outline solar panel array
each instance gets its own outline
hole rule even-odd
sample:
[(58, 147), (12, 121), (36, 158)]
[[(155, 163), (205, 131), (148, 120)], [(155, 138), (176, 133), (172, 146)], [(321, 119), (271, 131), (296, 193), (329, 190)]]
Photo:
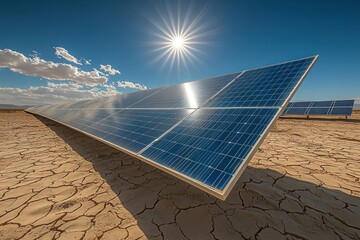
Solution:
[(267, 133), (318, 57), (316, 56), (270, 66), (244, 71), (217, 77), (160, 88), (93, 100), (88, 100), (69, 104), (49, 105), (28, 108), (28, 112), (43, 116), (75, 129), (135, 156), (221, 199), (225, 199)]
[(337, 100), (335, 101), (322, 101), (300, 102), (290, 102), (284, 111), (282, 115), (341, 115), (348, 116), (352, 114), (354, 104), (354, 100)]

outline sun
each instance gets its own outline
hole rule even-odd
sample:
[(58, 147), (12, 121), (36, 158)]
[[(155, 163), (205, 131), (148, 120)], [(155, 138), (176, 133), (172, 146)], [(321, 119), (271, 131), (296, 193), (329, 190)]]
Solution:
[(202, 62), (199, 56), (202, 52), (202, 46), (207, 44), (207, 38), (210, 34), (210, 22), (205, 20), (205, 8), (197, 9), (190, 5), (185, 11), (182, 11), (180, 4), (176, 6), (166, 6), (162, 9), (158, 9), (158, 19), (149, 18), (148, 19), (153, 26), (153, 28), (149, 28), (151, 34), (155, 37), (151, 43), (154, 47), (150, 50), (154, 53), (154, 58), (150, 63), (153, 65), (159, 63), (161, 64), (161, 69), (167, 67), (167, 69), (172, 70), (176, 65), (178, 70), (184, 69), (189, 70), (189, 66), (193, 66), (197, 63), (201, 63)]
[(183, 50), (181, 49), (186, 48), (185, 42), (183, 37), (179, 36), (180, 37), (174, 37), (176, 38), (172, 39), (172, 43), (171, 43), (173, 48), (176, 50)]

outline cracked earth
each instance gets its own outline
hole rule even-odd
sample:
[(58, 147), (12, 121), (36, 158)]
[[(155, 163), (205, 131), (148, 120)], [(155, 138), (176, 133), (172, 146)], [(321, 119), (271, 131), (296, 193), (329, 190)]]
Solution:
[(36, 117), (21, 111), (0, 112), (0, 239), (186, 239), (360, 239), (360, 121), (333, 121), (280, 119), (254, 157), (226, 201), (219, 200), (175, 178), (110, 147), (66, 127), (41, 117)]

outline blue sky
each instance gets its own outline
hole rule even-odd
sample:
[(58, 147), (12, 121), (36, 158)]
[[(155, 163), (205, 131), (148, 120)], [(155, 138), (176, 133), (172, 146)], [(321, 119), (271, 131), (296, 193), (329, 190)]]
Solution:
[[(360, 1), (241, 1), (181, 1), (181, 7), (177, 1), (2, 1), (0, 20), (0, 50), (9, 49), (0, 61), (0, 103), (33, 104), (48, 101), (52, 103), (98, 96), (105, 96), (120, 92), (134, 91), (145, 86), (151, 88), (212, 76), (318, 54), (320, 58), (295, 96), (293, 100), (319, 100), (356, 98), (360, 97)], [(192, 62), (186, 59), (187, 69), (182, 62), (173, 66), (163, 58), (154, 63), (160, 52), (154, 52), (156, 42), (161, 40), (155, 34), (159, 32), (154, 24), (165, 25), (160, 19), (168, 13), (174, 14), (180, 9), (182, 16), (188, 12), (191, 20), (200, 16), (200, 25), (205, 26), (200, 32), (203, 36), (198, 40), (202, 43), (193, 47), (200, 52), (192, 52), (199, 60)], [(64, 79), (67, 75), (50, 80), (48, 72), (44, 73), (38, 69), (28, 69), (34, 66), (33, 62), (46, 61), (44, 64), (66, 64), (77, 68), (76, 73), (81, 75), (70, 81)], [(24, 70), (11, 71), (12, 56), (21, 54), (33, 63)], [(77, 64), (55, 55), (56, 47), (61, 47), (82, 64)], [(99, 65), (110, 65), (112, 70), (122, 72), (112, 75)], [(90, 83), (83, 79), (89, 74), (93, 74)], [(91, 60), (91, 65), (86, 65), (85, 60)], [(128, 82), (119, 85), (123, 80)], [(202, 9), (204, 13), (198, 16)], [(35, 55), (39, 61), (34, 60)], [(37, 101), (32, 101), (33, 96)]]

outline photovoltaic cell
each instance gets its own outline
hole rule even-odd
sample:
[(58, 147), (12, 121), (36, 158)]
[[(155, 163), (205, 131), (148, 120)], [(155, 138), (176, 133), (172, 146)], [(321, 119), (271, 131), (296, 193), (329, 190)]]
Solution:
[(333, 103), (333, 101), (316, 101), (318, 102), (313, 102), (312, 106), (310, 107), (315, 108), (320, 108), (318, 107), (325, 108), (330, 108)]
[(312, 102), (290, 102), (288, 106), (288, 107), (292, 107), (296, 108), (300, 107), (301, 108), (306, 108), (310, 107), (311, 103)]
[(240, 107), (244, 106), (249, 107), (274, 106), (280, 107), (281, 106), (309, 67), (312, 62), (313, 62), (314, 58), (308, 58), (300, 60), (276, 65), (268, 67), (245, 71), (231, 86), (223, 91), (215, 98), (210, 101), (206, 106), (209, 107)]
[(331, 109), (330, 115), (345, 115), (350, 116), (352, 113), (353, 108), (352, 107), (348, 107), (344, 108), (343, 106), (343, 108), (339, 107), (335, 107)]
[[(198, 187), (217, 197), (224, 199), (230, 191), (268, 131), (315, 61), (317, 56), (280, 64), (177, 85), (105, 98), (58, 105), (47, 105), (28, 109), (27, 111), (41, 115), (64, 124), (129, 153)], [(310, 105), (294, 103), (288, 106), (297, 106), (298, 111), (301, 107), (305, 112), (310, 109)], [(332, 111), (343, 111), (336, 108), (331, 103)]]
[(287, 108), (284, 113), (284, 114), (295, 115), (302, 115), (306, 114), (306, 113), (308, 109), (306, 108), (300, 107), (302, 108), (298, 107), (300, 108)]
[(223, 190), (233, 176), (237, 169), (244, 160), (269, 124), (274, 117), (278, 109), (201, 109), (193, 113), (189, 117), (145, 151), (141, 155), (149, 159), (156, 159), (157, 163), (167, 167), (216, 189)]
[(335, 101), (334, 107), (353, 107), (354, 105), (354, 100), (339, 100)]
[(120, 112), (124, 110), (122, 109), (88, 109), (76, 110), (72, 109), (71, 112), (66, 115), (63, 115), (63, 116), (59, 121), (63, 122), (68, 125), (72, 126), (85, 132), (87, 128), (92, 125), (112, 115)]
[(310, 115), (327, 115), (329, 111), (329, 108), (310, 108), (310, 109), (307, 114)]
[(171, 110), (124, 110), (112, 115), (107, 118), (87, 127), (86, 131), (107, 141), (126, 149), (136, 153), (145, 147), (194, 110), (187, 109), (173, 109)]

